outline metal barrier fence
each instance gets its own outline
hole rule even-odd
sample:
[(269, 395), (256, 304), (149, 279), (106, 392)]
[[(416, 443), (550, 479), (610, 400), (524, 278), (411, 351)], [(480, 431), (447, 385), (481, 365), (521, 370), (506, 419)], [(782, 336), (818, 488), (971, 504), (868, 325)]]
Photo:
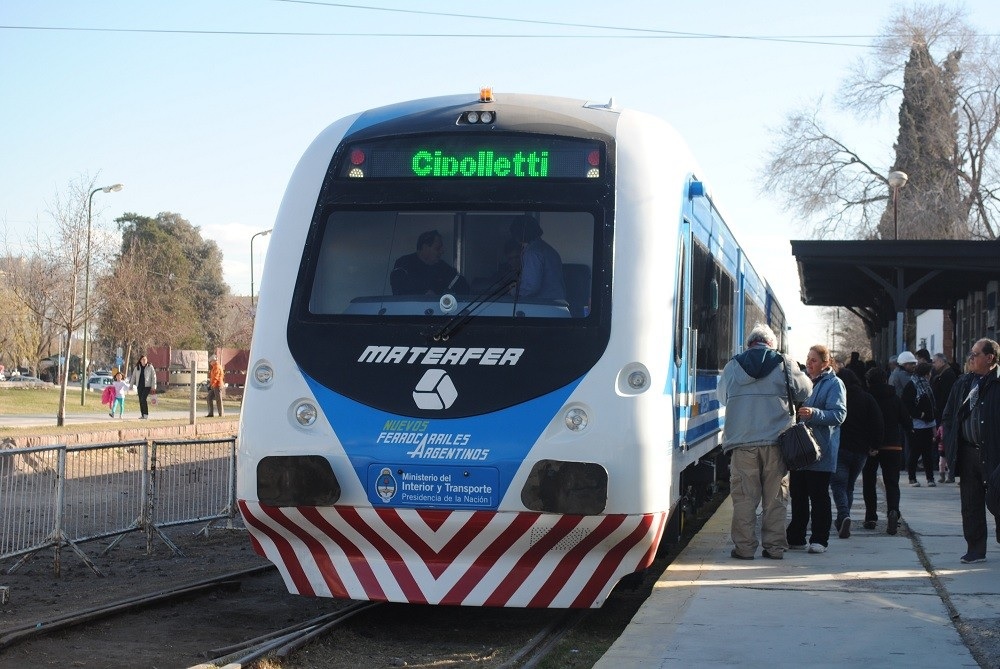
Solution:
[(162, 531), (163, 527), (209, 521), (209, 526), (216, 520), (226, 520), (231, 528), (236, 514), (235, 488), (236, 446), (234, 438), (221, 439), (184, 441), (137, 441), (74, 447), (58, 446), (0, 450), (0, 560), (19, 558), (6, 572), (11, 574), (33, 555), (47, 547), (55, 548), (54, 568), (57, 577), (61, 570), (61, 547), (68, 546), (96, 573), (101, 573), (78, 545), (86, 541), (115, 537), (102, 553), (108, 552), (131, 531), (145, 531), (149, 553), (155, 534), (176, 553), (182, 553)]

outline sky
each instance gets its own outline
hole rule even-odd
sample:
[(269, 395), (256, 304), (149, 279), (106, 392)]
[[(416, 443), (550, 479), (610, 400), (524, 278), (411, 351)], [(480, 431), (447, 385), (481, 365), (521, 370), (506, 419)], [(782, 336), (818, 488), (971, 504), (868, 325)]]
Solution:
[[(760, 189), (767, 152), (787, 113), (833, 99), (853, 63), (870, 53), (870, 44), (897, 8), (910, 4), (849, 0), (828, 3), (646, 0), (517, 0), (479, 5), (439, 1), (213, 0), (172, 0), (168, 3), (103, 0), (6, 0), (0, 4), (0, 237), (12, 246), (51, 225), (53, 204), (82, 178), (98, 187), (122, 182), (123, 191), (93, 196), (94, 229), (114, 231), (113, 219), (128, 211), (150, 217), (166, 211), (182, 215), (222, 249), (224, 277), (234, 294), (247, 295), (258, 288), (269, 236), (252, 236), (271, 228), (293, 167), (314, 137), (337, 119), (370, 108), (405, 100), (476, 91), (485, 83), (496, 91), (554, 95), (616, 104), (657, 115), (674, 125), (690, 144), (716, 201), (758, 271), (773, 285), (789, 319), (791, 352), (802, 360), (811, 343), (829, 343), (830, 328), (819, 309), (800, 305), (798, 277), (788, 240), (810, 238), (809, 226)], [(895, 108), (886, 119), (861, 122), (845, 112), (827, 115), (835, 132), (865, 147), (873, 164), (892, 168)], [(993, 0), (941, 3), (966, 8), (969, 23), (984, 33), (1000, 34), (1000, 17)]]

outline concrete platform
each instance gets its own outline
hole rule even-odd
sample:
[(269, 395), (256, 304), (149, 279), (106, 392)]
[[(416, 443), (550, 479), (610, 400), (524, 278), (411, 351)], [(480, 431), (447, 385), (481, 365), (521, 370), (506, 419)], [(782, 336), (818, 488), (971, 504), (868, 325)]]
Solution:
[(790, 550), (780, 562), (758, 556), (752, 562), (730, 558), (731, 501), (727, 500), (656, 583), (653, 592), (623, 634), (595, 666), (604, 669), (631, 667), (875, 667), (927, 666), (940, 667), (1000, 667), (1000, 547), (994, 539), (993, 520), (988, 520), (990, 534), (987, 562), (969, 565), (959, 563), (967, 547), (962, 535), (958, 484), (913, 488), (906, 486), (904, 473), (900, 507), (903, 518), (897, 536), (885, 534), (884, 492), (880, 489), (880, 520), (875, 530), (862, 529), (863, 508), (858, 481), (851, 537), (842, 540), (833, 533), (828, 551), (822, 555)]

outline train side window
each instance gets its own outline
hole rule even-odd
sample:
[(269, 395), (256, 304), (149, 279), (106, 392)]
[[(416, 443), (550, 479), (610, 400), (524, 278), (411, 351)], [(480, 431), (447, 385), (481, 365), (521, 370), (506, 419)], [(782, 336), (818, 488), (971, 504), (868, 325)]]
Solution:
[(735, 282), (732, 276), (727, 273), (717, 264), (713, 262), (718, 289), (718, 306), (716, 318), (716, 332), (717, 340), (715, 349), (716, 355), (714, 369), (722, 370), (730, 358), (734, 355), (735, 295)]
[(750, 297), (749, 291), (744, 291), (744, 311), (745, 317), (741, 343), (741, 346), (745, 344), (754, 325), (758, 323), (767, 324), (768, 320), (762, 308), (755, 302)]
[(704, 246), (696, 240), (693, 245), (692, 260), (692, 324), (698, 331), (697, 368), (703, 370), (721, 370), (733, 354), (734, 314), (734, 279), (722, 269)]

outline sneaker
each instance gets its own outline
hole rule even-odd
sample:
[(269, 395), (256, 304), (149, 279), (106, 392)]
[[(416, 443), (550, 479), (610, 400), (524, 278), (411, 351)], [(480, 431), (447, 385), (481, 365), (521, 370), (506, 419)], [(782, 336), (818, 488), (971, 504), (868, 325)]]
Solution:
[(912, 487), (920, 487), (921, 483), (920, 485), (919, 481), (914, 480), (910, 480), (909, 483)]
[(109, 416), (111, 417), (115, 417), (114, 416), (113, 412), (109, 412)]
[(802, 551), (806, 551), (809, 545), (803, 544), (790, 544), (788, 548), (789, 550)]
[(850, 530), (852, 522), (851, 518), (848, 517), (843, 520), (841, 524), (838, 532), (838, 536), (843, 539), (849, 538), (851, 534)]
[(827, 551), (827, 547), (821, 544), (815, 543), (810, 543), (808, 550), (809, 553), (818, 554), (823, 553)]
[(737, 552), (735, 548), (731, 552), (731, 557), (735, 559), (742, 560), (755, 560), (754, 556), (745, 556), (741, 555)]
[(981, 555), (977, 554), (967, 553), (960, 558), (961, 563), (966, 564), (978, 563), (987, 561), (985, 555)]
[(876, 528), (877, 521), (873, 520), (866, 520), (863, 524), (863, 528), (866, 529), (871, 530)]
[(939, 478), (938, 481), (940, 483), (944, 483), (946, 482), (946, 478), (944, 473), (941, 473)]
[(778, 560), (783, 559), (783, 553), (777, 552), (770, 552), (766, 549), (762, 549), (762, 557), (769, 559)]
[(947, 483), (955, 483), (955, 477), (953, 476), (949, 476), (946, 480)]
[(894, 510), (888, 512), (887, 534), (894, 535), (897, 533), (899, 517), (900, 517), (899, 512)]
[(930, 487), (936, 487), (936, 482), (932, 479), (927, 482), (927, 486)]

